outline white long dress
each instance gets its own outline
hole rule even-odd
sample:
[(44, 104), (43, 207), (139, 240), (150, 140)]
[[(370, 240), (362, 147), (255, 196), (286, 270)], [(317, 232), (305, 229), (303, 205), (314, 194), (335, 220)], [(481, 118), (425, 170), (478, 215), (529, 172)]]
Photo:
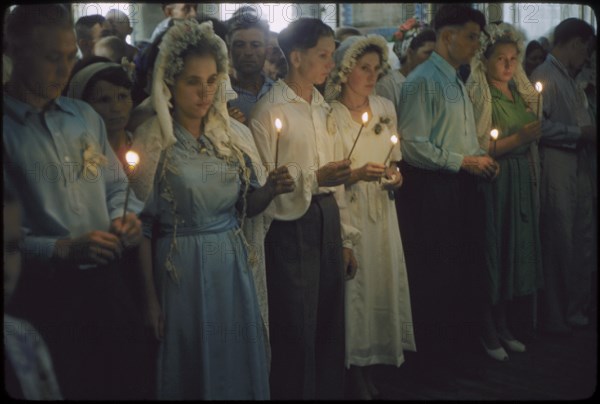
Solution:
[[(378, 364), (387, 364), (399, 366), (404, 362), (403, 350), (416, 351), (413, 331), (409, 289), (403, 249), (394, 201), (378, 182), (368, 182), (360, 181), (346, 188), (346, 196), (353, 223), (360, 231), (362, 236), (353, 250), (359, 264), (356, 277), (346, 282), (345, 310), (346, 328), (346, 366), (354, 365), (363, 366)], [(353, 170), (368, 162), (383, 163), (392, 145), (390, 138), (396, 131), (396, 113), (393, 105), (389, 100), (372, 95), (369, 100), (373, 116), (363, 130), (351, 157)], [(344, 144), (344, 156), (348, 154), (361, 126), (353, 121), (347, 107), (335, 101), (331, 103), (333, 114)], [(398, 144), (393, 151), (391, 160), (396, 161), (401, 159), (400, 149)], [(376, 125), (381, 128), (380, 134), (375, 133)], [(387, 119), (388, 123), (381, 123)]]

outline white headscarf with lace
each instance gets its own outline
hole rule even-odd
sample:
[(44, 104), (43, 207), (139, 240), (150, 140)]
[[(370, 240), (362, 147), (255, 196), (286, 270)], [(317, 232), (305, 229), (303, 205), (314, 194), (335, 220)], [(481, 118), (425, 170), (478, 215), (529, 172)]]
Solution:
[(328, 101), (338, 99), (341, 94), (342, 84), (346, 82), (357, 62), (358, 57), (362, 55), (367, 47), (373, 45), (380, 49), (382, 56), (382, 63), (380, 77), (383, 77), (389, 70), (387, 41), (382, 37), (378, 35), (369, 35), (365, 36), (351, 36), (344, 40), (333, 54), (335, 66), (330, 73), (327, 82), (325, 92), (325, 97)]
[[(518, 52), (518, 62), (513, 78), (517, 90), (528, 106), (534, 111), (539, 111), (538, 119), (542, 120), (542, 96), (536, 90), (526, 75), (522, 65), (524, 54), (524, 39), (522, 34), (515, 29), (512, 25), (504, 23), (496, 24), (492, 23), (485, 26), (480, 38), (480, 47), (476, 55), (471, 62), (471, 73), (467, 81), (467, 89), (473, 105), (474, 115), (476, 119), (476, 125), (478, 140), (481, 147), (487, 151), (489, 147), (492, 124), (492, 97), (486, 75), (486, 62), (485, 53), (489, 46), (493, 45), (500, 39), (508, 39), (516, 44)], [(539, 214), (539, 197), (538, 186), (540, 179), (540, 163), (537, 142), (532, 142), (529, 149), (528, 157), (534, 190), (534, 198), (536, 206), (536, 214)]]
[[(488, 150), (490, 139), (490, 132), (492, 125), (492, 99), (486, 75), (486, 62), (485, 53), (489, 46), (493, 45), (500, 39), (507, 39), (516, 44), (518, 51), (518, 63), (513, 78), (518, 92), (530, 108), (534, 111), (538, 111), (538, 99), (541, 104), (541, 98), (527, 77), (522, 66), (522, 60), (524, 56), (524, 36), (511, 25), (504, 23), (496, 24), (492, 23), (485, 26), (480, 39), (480, 47), (471, 63), (471, 72), (467, 82), (467, 87), (473, 106), (477, 129), (477, 134), (480, 145), (484, 150)], [(539, 119), (541, 119), (541, 106)]]
[[(217, 156), (227, 161), (237, 160), (245, 173), (247, 184), (249, 179), (249, 170), (245, 168), (243, 153), (250, 157), (252, 166), (261, 186), (265, 183), (267, 174), (260, 158), (249, 129), (228, 116), (227, 101), (238, 97), (231, 87), (227, 47), (223, 40), (214, 33), (212, 22), (208, 21), (200, 24), (194, 19), (186, 19), (175, 23), (165, 34), (160, 45), (152, 80), (151, 102), (156, 114), (138, 127), (135, 132), (132, 149), (140, 155), (140, 161), (134, 173), (130, 178), (132, 188), (139, 199), (146, 201), (152, 190), (157, 171), (161, 153), (176, 143), (173, 127), (173, 119), (170, 112), (172, 95), (169, 86), (174, 85), (175, 79), (184, 67), (183, 51), (195, 45), (203, 45), (215, 50), (217, 69), (217, 91), (211, 107), (204, 118), (205, 125), (203, 133), (213, 145)], [(265, 323), (268, 317), (264, 254), (264, 238), (272, 220), (269, 207), (263, 213), (250, 218), (245, 218), (245, 207), (241, 219), (244, 242), (248, 250), (249, 264), (253, 274), (258, 297), (261, 314)], [(168, 257), (166, 267), (173, 278), (178, 280), (176, 268), (170, 267)]]

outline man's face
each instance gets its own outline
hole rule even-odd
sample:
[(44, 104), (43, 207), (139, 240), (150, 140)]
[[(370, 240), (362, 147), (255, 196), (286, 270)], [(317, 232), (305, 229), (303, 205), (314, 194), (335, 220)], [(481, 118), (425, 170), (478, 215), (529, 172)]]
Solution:
[(34, 28), (32, 35), (32, 43), (25, 49), (13, 58), (14, 68), (13, 75), (34, 95), (48, 101), (55, 99), (59, 96), (67, 84), (72, 69), (76, 60), (77, 49), (74, 29), (67, 28), (42, 26)]
[(587, 60), (590, 54), (589, 49), (590, 38), (586, 42), (579, 37), (575, 37), (570, 40), (568, 45), (569, 47), (569, 67), (575, 71), (579, 71), (583, 66)]
[(335, 42), (332, 36), (323, 36), (318, 41), (315, 47), (306, 50), (300, 51), (300, 62), (297, 67), (298, 73), (308, 81), (315, 85), (319, 85), (325, 82), (329, 73), (334, 66), (333, 55), (335, 48)]
[(257, 74), (263, 69), (266, 56), (266, 40), (264, 32), (257, 28), (252, 28), (234, 31), (231, 37), (230, 55), (234, 69), (239, 73), (245, 75)]
[(167, 16), (176, 19), (181, 19), (192, 18), (197, 15), (196, 7), (197, 9), (197, 4), (193, 3), (172, 3), (167, 10)]
[(474, 22), (468, 22), (462, 26), (451, 28), (452, 32), (448, 46), (448, 52), (451, 64), (457, 67), (461, 65), (468, 64), (475, 55), (480, 45), (479, 38), (480, 40), (481, 31), (479, 25)]

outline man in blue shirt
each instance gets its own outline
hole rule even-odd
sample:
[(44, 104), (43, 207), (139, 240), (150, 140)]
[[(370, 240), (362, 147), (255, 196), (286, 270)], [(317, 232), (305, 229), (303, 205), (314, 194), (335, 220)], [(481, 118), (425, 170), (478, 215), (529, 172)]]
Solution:
[(76, 58), (77, 48), (73, 25), (67, 10), (58, 5), (16, 6), (8, 17), (4, 33), (14, 68), (4, 91), (3, 120), (3, 172), (5, 184), (15, 192), (23, 202), (23, 224), (25, 235), (23, 275), (12, 302), (13, 312), (30, 321), (46, 339), (53, 358), (60, 387), (66, 399), (112, 399), (140, 397), (138, 348), (141, 325), (131, 295), (122, 278), (124, 270), (122, 257), (141, 242), (141, 224), (136, 215), (142, 208), (142, 203), (130, 195), (127, 215), (123, 215), (127, 179), (108, 142), (103, 120), (88, 104), (59, 96), (67, 83)]
[(242, 122), (248, 122), (253, 108), (260, 98), (270, 90), (274, 82), (263, 73), (263, 67), (265, 62), (267, 50), (267, 42), (269, 38), (269, 27), (266, 22), (241, 14), (231, 20), (227, 40), (233, 72), (231, 76), (232, 87), (238, 95), (237, 99), (230, 101), (229, 108), (238, 108), (245, 118)]
[(399, 191), (399, 216), (411, 292), (414, 327), (407, 325), (406, 333), (415, 332), (418, 362), (429, 376), (432, 369), (439, 369), (446, 364), (456, 365), (450, 354), (461, 353), (465, 341), (470, 343), (469, 336), (478, 336), (475, 313), (467, 311), (473, 304), (472, 269), (482, 271), (483, 265), (482, 225), (483, 201), (477, 189), (477, 180), (492, 180), (498, 173), (498, 165), (479, 147), (472, 105), (460, 74), (459, 67), (469, 63), (479, 46), (480, 33), (485, 25), (485, 16), (480, 12), (464, 5), (443, 5), (435, 15), (433, 23), (437, 38), (435, 48), (430, 58), (410, 73), (402, 87), (399, 108), (399, 128), (403, 158), (401, 166), (405, 184)]

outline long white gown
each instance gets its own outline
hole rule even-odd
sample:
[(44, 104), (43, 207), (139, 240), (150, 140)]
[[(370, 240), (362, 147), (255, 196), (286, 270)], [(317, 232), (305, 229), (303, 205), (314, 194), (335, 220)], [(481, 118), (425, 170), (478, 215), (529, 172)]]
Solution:
[[(403, 350), (416, 351), (413, 331), (409, 289), (403, 249), (394, 201), (378, 182), (368, 182), (360, 181), (346, 188), (346, 197), (354, 224), (361, 232), (360, 242), (353, 249), (359, 265), (356, 277), (346, 282), (345, 310), (346, 328), (346, 366), (354, 365), (363, 366), (378, 364), (387, 364), (399, 366), (404, 362)], [(394, 106), (389, 100), (376, 96), (370, 96), (369, 100), (373, 116), (363, 130), (351, 157), (353, 170), (368, 162), (383, 163), (391, 148), (390, 137), (395, 134), (397, 121)], [(350, 113), (343, 104), (335, 101), (331, 103), (336, 123), (344, 143), (344, 155), (347, 156), (361, 126), (352, 120)], [(399, 142), (393, 151), (391, 160), (401, 160)], [(380, 134), (375, 133), (375, 126), (381, 127)], [(387, 118), (387, 124), (380, 121)]]

